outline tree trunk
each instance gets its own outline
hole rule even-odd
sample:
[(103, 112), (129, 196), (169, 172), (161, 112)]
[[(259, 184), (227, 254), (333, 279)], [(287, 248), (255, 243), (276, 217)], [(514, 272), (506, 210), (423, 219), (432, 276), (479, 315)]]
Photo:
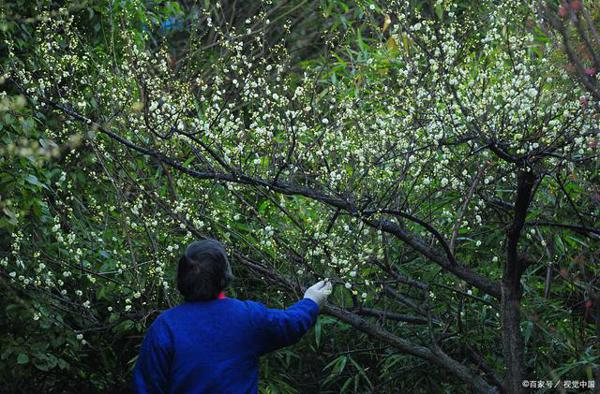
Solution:
[(520, 307), (522, 295), (520, 280), (522, 275), (526, 268), (525, 260), (518, 253), (518, 244), (532, 196), (532, 192), (536, 177), (532, 171), (525, 170), (518, 173), (518, 182), (513, 221), (507, 233), (507, 258), (504, 268), (501, 289), (502, 339), (504, 359), (507, 369), (505, 380), (505, 387), (509, 393), (524, 393), (523, 381), (525, 377), (524, 350), (524, 342), (520, 327), (521, 318)]
[(502, 339), (504, 359), (507, 369), (505, 381), (505, 386), (509, 393), (520, 393), (524, 391), (522, 384), (524, 378), (524, 343), (520, 328), (521, 315), (520, 317), (520, 307), (521, 295), (512, 288), (503, 283), (502, 288), (501, 313), (502, 315)]

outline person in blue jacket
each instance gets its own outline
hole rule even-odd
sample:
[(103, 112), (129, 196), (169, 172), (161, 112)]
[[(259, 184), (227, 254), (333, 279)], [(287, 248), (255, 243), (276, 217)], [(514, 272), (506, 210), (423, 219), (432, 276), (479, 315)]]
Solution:
[(303, 298), (285, 310), (271, 309), (258, 302), (239, 300), (225, 297), (222, 292), (226, 288), (233, 277), (224, 247), (216, 240), (208, 239), (191, 243), (178, 263), (177, 276), (177, 288), (184, 298), (185, 302), (160, 314), (150, 326), (143, 341), (134, 372), (134, 388), (137, 393), (258, 393), (258, 379), (259, 357), (269, 352), (296, 343), (316, 322), (320, 307), (332, 290), (331, 282), (321, 281), (307, 289)]

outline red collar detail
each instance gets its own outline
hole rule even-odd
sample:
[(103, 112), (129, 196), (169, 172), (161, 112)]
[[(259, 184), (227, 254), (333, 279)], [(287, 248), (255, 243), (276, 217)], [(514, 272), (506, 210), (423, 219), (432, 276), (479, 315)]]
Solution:
[(225, 292), (220, 292), (218, 296), (218, 298), (219, 300), (227, 298), (226, 297), (224, 293)]

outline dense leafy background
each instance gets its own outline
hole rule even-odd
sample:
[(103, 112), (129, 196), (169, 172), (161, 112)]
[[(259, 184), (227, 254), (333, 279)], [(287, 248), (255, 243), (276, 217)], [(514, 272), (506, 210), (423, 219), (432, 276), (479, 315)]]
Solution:
[[(323, 190), (366, 207), (402, 207), (453, 240), (456, 260), (495, 282), (502, 278), (505, 238), (516, 188), (516, 168), (486, 149), (490, 140), (513, 155), (536, 151), (538, 145), (569, 156), (568, 161), (548, 156), (531, 164), (542, 176), (529, 214), (530, 221), (566, 223), (597, 229), (591, 232), (553, 226), (525, 226), (522, 243), (530, 263), (523, 277), (522, 324), (527, 375), (538, 380), (593, 380), (593, 368), (598, 368), (599, 286), (597, 221), (600, 207), (597, 149), (598, 109), (568, 72), (568, 62), (526, 3), (413, 1), (400, 6), (367, 2), (319, 1), (164, 2), (123, 0), (83, 2), (3, 1), (0, 25), (3, 91), (0, 104), (1, 255), (0, 378), (8, 392), (125, 391), (144, 331), (159, 312), (180, 302), (172, 281), (178, 253), (193, 239), (211, 235), (229, 244), (237, 278), (228, 295), (282, 308), (301, 296), (300, 287), (325, 276), (338, 282), (331, 302), (352, 312), (366, 307), (404, 314), (407, 305), (385, 299), (386, 267), (429, 286), (426, 291), (406, 284), (396, 288), (402, 299), (416, 300), (421, 325), (377, 318), (373, 323), (398, 336), (423, 345), (436, 335), (446, 352), (469, 367), (504, 373), (500, 311), (493, 297), (448, 273), (391, 235), (367, 225), (367, 218), (335, 209), (310, 195), (191, 176), (162, 160), (167, 156), (179, 159), (185, 168), (199, 170), (218, 161), (199, 149), (202, 143), (219, 154), (238, 152), (221, 166), (232, 165), (254, 179), (282, 178), (294, 185)], [(298, 344), (262, 359), (260, 389), (264, 393), (323, 392), (468, 392), (464, 380), (332, 316), (322, 315), (314, 329)], [(104, 133), (104, 128), (165, 156), (142, 154)], [(403, 229), (424, 238), (432, 248), (437, 240), (418, 223), (398, 221)], [(443, 55), (456, 51), (453, 60), (438, 70), (428, 60), (442, 42)], [(238, 86), (244, 74), (263, 82), (246, 97)], [(195, 141), (172, 137), (187, 128), (209, 130)], [(465, 213), (462, 200), (476, 180), (476, 200)], [(256, 270), (245, 258), (267, 263), (271, 271)], [(300, 286), (292, 290), (281, 283), (273, 272)], [(458, 109), (456, 98), (461, 97), (470, 113)], [(533, 93), (524, 75), (539, 84)], [(306, 127), (295, 131), (293, 118)]]

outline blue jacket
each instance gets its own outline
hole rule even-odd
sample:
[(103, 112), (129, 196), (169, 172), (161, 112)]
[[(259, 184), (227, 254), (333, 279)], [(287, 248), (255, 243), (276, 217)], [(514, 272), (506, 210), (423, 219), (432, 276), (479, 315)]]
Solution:
[(285, 346), (296, 343), (316, 321), (319, 310), (318, 304), (309, 299), (302, 299), (285, 310), (270, 309), (257, 302), (226, 298), (211, 301), (187, 302), (163, 312), (151, 325), (144, 339), (134, 372), (134, 386), (137, 393), (258, 393), (258, 380), (259, 356)]

